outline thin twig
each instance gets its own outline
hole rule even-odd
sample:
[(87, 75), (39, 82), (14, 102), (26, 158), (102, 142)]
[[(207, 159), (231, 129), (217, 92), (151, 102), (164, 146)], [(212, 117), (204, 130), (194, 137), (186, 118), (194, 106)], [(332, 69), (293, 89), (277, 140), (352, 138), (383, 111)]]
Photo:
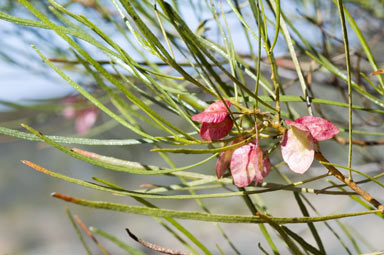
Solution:
[(193, 253), (188, 253), (171, 249), (162, 247), (151, 243), (144, 240), (135, 236), (127, 227), (126, 230), (128, 234), (132, 239), (146, 247), (152, 250), (163, 253), (167, 254), (176, 255), (190, 255)]
[[(380, 145), (384, 145), (384, 140), (367, 141), (363, 140), (352, 139), (352, 144), (354, 144), (362, 146), (371, 146)], [(343, 138), (339, 136), (335, 136), (334, 138), (338, 143), (343, 144), (349, 144), (349, 139)]]
[[(321, 189), (321, 191), (323, 191), (333, 188), (338, 188), (348, 186), (345, 184), (340, 184), (338, 185), (332, 185)], [(362, 184), (367, 183), (373, 181), (370, 179), (363, 179), (365, 180), (357, 181), (356, 184)], [(373, 177), (372, 178), (372, 179), (376, 179), (380, 178), (384, 176), (384, 173), (377, 175)]]
[[(349, 112), (348, 118), (349, 120), (348, 124), (349, 128), (349, 138), (348, 159), (348, 168), (351, 168), (352, 158), (352, 105), (351, 74), (351, 69), (349, 48), (349, 44), (347, 30), (344, 13), (343, 1), (341, 0), (337, 0), (338, 4), (338, 8), (340, 16), (340, 20), (342, 25), (342, 30), (344, 42), (347, 71), (348, 96)], [(352, 181), (352, 172), (350, 169), (349, 173), (349, 177)]]
[[(326, 164), (323, 164), (334, 176), (343, 182), (347, 185), (364, 199), (368, 202), (370, 203), (376, 208), (383, 211), (384, 213), (384, 206), (370, 195), (370, 194), (358, 186), (354, 181), (349, 178), (346, 178), (341, 172), (337, 170), (334, 166)], [(315, 151), (315, 157), (318, 161), (322, 162), (326, 162), (329, 163), (329, 162), (322, 154), (322, 153), (317, 151), (316, 153)]]

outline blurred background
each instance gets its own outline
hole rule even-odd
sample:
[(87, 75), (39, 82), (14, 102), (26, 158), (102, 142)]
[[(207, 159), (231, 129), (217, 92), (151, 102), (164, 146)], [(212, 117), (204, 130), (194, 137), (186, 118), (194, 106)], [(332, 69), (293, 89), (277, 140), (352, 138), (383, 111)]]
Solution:
[[(115, 235), (129, 244), (148, 253), (153, 253), (130, 240), (124, 229), (128, 227), (141, 238), (157, 244), (182, 250), (186, 249), (174, 237), (150, 217), (97, 210), (70, 205), (50, 197), (51, 192), (59, 192), (93, 200), (105, 200), (136, 205), (134, 200), (128, 197), (120, 197), (84, 188), (43, 175), (22, 164), (19, 160), (30, 160), (48, 168), (81, 179), (92, 181), (92, 177), (96, 176), (131, 189), (137, 189), (143, 184), (170, 184), (170, 180), (164, 176), (134, 176), (105, 170), (72, 158), (42, 143), (22, 140), (0, 134), (0, 254), (85, 254), (65, 211), (66, 206), (88, 226), (94, 226)], [(60, 59), (73, 59), (67, 44), (53, 33), (45, 30), (21, 26), (0, 20), (0, 127), (23, 130), (19, 123), (25, 123), (48, 135), (54, 135), (108, 139), (138, 138), (135, 134), (122, 127), (103, 114), (97, 112), (94, 123), (84, 132), (78, 130), (75, 117), (65, 116), (66, 99), (71, 98), (79, 103), (83, 109), (91, 108), (69, 85), (44, 64), (30, 45), (34, 45), (48, 57)], [(302, 32), (314, 46), (327, 49), (335, 62), (342, 66), (344, 60), (342, 39), (336, 6), (330, 1), (291, 1), (282, 1), (284, 12), (295, 20), (295, 27)], [(343, 1), (370, 42), (379, 66), (383, 66), (384, 5), (382, 1), (352, 1)], [(384, 225), (374, 214), (340, 221), (348, 227), (350, 232), (359, 237), (356, 241), (362, 246), (363, 252), (383, 250), (384, 246), (382, 240)], [(98, 153), (128, 160), (163, 166), (168, 166), (157, 154), (149, 153), (150, 145), (131, 146), (76, 146)], [(65, 5), (72, 11), (85, 15), (127, 50), (132, 46), (125, 42), (119, 33), (110, 28), (112, 24), (97, 7), (96, 0), (57, 1)], [(258, 228), (248, 224), (220, 224), (243, 254), (254, 254), (257, 243), (267, 246)], [(314, 94), (326, 99), (344, 102), (346, 85), (325, 71), (316, 73), (312, 86)], [(353, 165), (371, 176), (383, 172), (383, 151), (380, 146), (372, 147), (355, 147)], [(273, 216), (300, 216), (300, 211), (292, 210), (293, 196), (290, 192), (280, 191), (261, 195)], [(311, 200), (323, 215), (342, 211), (362, 211), (348, 198), (309, 194)], [(216, 243), (230, 250), (213, 223), (196, 224), (192, 221), (179, 220), (214, 251)], [(180, 11), (192, 30), (198, 30), (200, 24), (210, 17), (210, 13), (204, 10), (205, 1), (191, 0), (180, 5)], [(299, 95), (295, 72), (290, 64), (282, 65), (289, 54), (281, 37), (274, 52), (281, 60), (280, 73), (283, 79), (287, 94)], [(93, 80), (82, 69), (67, 63), (57, 63), (67, 74), (94, 94), (103, 97)], [(227, 198), (206, 201), (213, 213), (249, 214), (244, 204), (239, 206), (236, 199)], [(250, 54), (245, 38), (234, 15), (229, 13), (227, 18), (238, 52), (244, 55)], [(326, 154), (332, 162), (345, 164), (347, 146), (328, 141), (322, 144), (323, 151), (332, 150)], [(355, 35), (351, 31), (350, 40), (354, 65), (358, 62), (360, 70), (369, 72), (368, 62), (361, 54), (362, 50)], [(32, 18), (26, 9), (13, 0), (1, 0), (0, 7), (1, 12), (16, 16)], [(333, 254), (345, 254), (345, 250), (324, 225), (318, 225), (325, 244)], [(201, 210), (194, 201), (163, 201), (152, 201), (163, 208), (189, 210)], [(330, 107), (323, 107), (326, 116), (343, 122), (348, 110), (335, 112)], [(295, 182), (327, 171), (315, 163), (306, 176), (290, 176)], [(29, 1), (53, 19), (60, 23), (48, 8), (48, 0)], [(179, 166), (196, 163), (202, 156), (173, 157)], [(206, 37), (214, 39), (219, 37), (217, 29), (208, 20), (204, 32)], [(108, 241), (98, 237), (105, 247), (113, 254), (122, 254), (121, 250)], [(374, 184), (364, 186), (375, 197), (384, 200), (384, 195)], [(195, 171), (214, 175), (214, 162), (210, 162)], [(306, 225), (291, 226), (314, 243)], [(85, 42), (78, 42), (96, 58), (103, 60), (103, 56)], [(110, 1), (100, 1), (112, 15), (118, 15)], [(374, 132), (383, 132), (382, 124), (368, 126), (367, 130)], [(246, 1), (239, 1), (246, 17), (250, 16)], [(134, 51), (126, 50), (138, 61), (144, 58)], [(280, 179), (273, 172), (266, 181), (274, 182)], [(95, 254), (101, 254), (96, 246), (87, 240)], [(321, 9), (322, 31), (317, 23)], [(268, 64), (264, 63), (261, 70), (268, 74)], [(329, 224), (340, 230), (337, 220)], [(353, 251), (353, 241), (344, 244)], [(355, 116), (361, 123), (364, 117)], [(339, 235), (345, 237), (345, 233), (339, 230)], [(223, 10), (229, 10), (223, 2)], [(303, 65), (309, 64), (303, 57)], [(181, 128), (187, 123), (179, 123)]]

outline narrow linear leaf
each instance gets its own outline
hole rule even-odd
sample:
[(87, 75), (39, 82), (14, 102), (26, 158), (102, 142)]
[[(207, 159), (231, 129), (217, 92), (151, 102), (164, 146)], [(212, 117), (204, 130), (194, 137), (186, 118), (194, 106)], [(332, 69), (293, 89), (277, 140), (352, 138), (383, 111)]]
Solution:
[(273, 228), (278, 232), (287, 245), (290, 250), (291, 250), (292, 254), (301, 255), (303, 254), (293, 241), (290, 238), (285, 231), (285, 229), (280, 226), (269, 217), (259, 212), (258, 212), (255, 214), (264, 220)]
[(90, 255), (92, 254), (82, 235), (74, 219), (72, 214), (68, 208), (64, 209), (66, 210), (67, 215), (71, 222), (77, 234), (77, 235), (83, 246), (86, 251), (87, 254)]
[(47, 137), (41, 133), (26, 125), (24, 124), (21, 125), (36, 136), (44, 140), (48, 144), (65, 153), (73, 157), (92, 164), (98, 166), (103, 167), (107, 169), (135, 174), (151, 175), (172, 173), (173, 172), (181, 171), (195, 167), (205, 163), (212, 159), (216, 157), (216, 154), (215, 154), (204, 160), (192, 165), (179, 168), (169, 169), (162, 169), (159, 167), (155, 167), (151, 169), (147, 166), (141, 164), (141, 167), (137, 168), (138, 162), (133, 166), (128, 167), (104, 162), (99, 160), (92, 159), (91, 157), (82, 155), (70, 149), (55, 142)]
[[(92, 145), (107, 146), (116, 146), (135, 145), (152, 143), (156, 143), (156, 141), (151, 139), (144, 139), (146, 138), (140, 139), (100, 139), (78, 138), (74, 137), (54, 136), (45, 136), (55, 142), (59, 143), (70, 144)], [(45, 141), (42, 139), (35, 135), (20, 131), (3, 127), (0, 127), (0, 134), (19, 138), (32, 141)]]
[[(118, 211), (128, 213), (161, 217), (170, 217), (189, 220), (195, 220), (212, 222), (235, 223), (266, 223), (266, 221), (256, 216), (229, 215), (219, 214), (209, 214), (201, 212), (189, 211), (182, 211), (166, 209), (142, 207), (140, 206), (133, 206), (115, 203), (111, 203), (103, 201), (94, 201), (77, 198), (55, 192), (51, 194), (53, 197), (61, 199), (65, 201), (84, 206), (95, 208)], [(268, 217), (277, 224), (289, 224), (287, 223), (298, 224), (312, 222), (316, 222), (351, 217), (377, 213), (382, 213), (382, 210), (373, 210), (369, 211), (366, 211), (351, 213), (336, 214), (324, 216), (312, 217), (296, 217), (292, 218)]]

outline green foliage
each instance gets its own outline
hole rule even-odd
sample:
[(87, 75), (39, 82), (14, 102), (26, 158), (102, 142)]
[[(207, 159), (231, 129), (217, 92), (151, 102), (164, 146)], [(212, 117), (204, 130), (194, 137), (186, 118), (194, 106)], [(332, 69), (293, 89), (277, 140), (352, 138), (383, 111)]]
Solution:
[[(320, 222), (334, 234), (342, 246), (351, 253), (338, 233), (343, 232), (359, 253), (363, 250), (343, 222), (338, 221), (338, 228), (328, 224), (329, 220), (374, 214), (382, 221), (384, 206), (361, 187), (363, 183), (377, 184), (381, 193), (384, 185), (379, 179), (382, 175), (373, 176), (351, 166), (359, 146), (383, 145), (383, 140), (370, 141), (369, 136), (384, 136), (374, 128), (383, 126), (384, 82), (381, 75), (375, 76), (371, 72), (381, 72), (373, 47), (373, 31), (366, 31), (359, 26), (360, 16), (354, 17), (356, 10), (373, 14), (371, 19), (376, 21), (384, 7), (375, 1), (368, 1), (381, 7), (373, 10), (365, 1), (292, 1), (266, 0), (188, 1), (200, 25), (192, 28), (183, 10), (184, 1), (115, 0), (111, 1), (85, 0), (57, 2), (19, 0), (19, 4), (10, 1), (1, 8), (0, 19), (25, 27), (39, 33), (44, 30), (66, 42), (65, 47), (54, 46), (48, 51), (39, 46), (32, 46), (38, 57), (90, 103), (74, 103), (75, 110), (96, 107), (109, 121), (91, 129), (85, 137), (45, 136), (45, 127), (33, 127), (31, 119), (24, 119), (22, 125), (28, 132), (18, 130), (13, 123), (2, 123), (0, 134), (32, 141), (43, 142), (79, 160), (110, 170), (121, 172), (133, 178), (137, 175), (164, 175), (172, 179), (172, 184), (156, 183), (149, 188), (136, 189), (125, 188), (98, 177), (93, 178), (96, 183), (71, 177), (48, 169), (29, 161), (22, 162), (44, 174), (91, 189), (133, 198), (142, 205), (123, 204), (106, 201), (93, 201), (53, 192), (54, 197), (79, 205), (129, 213), (151, 216), (193, 254), (217, 254), (212, 245), (200, 239), (175, 219), (186, 219), (200, 222), (258, 224), (269, 248), (259, 245), (257, 252), (283, 254), (288, 251), (280, 243), (285, 243), (292, 254), (326, 254), (329, 247), (322, 241), (324, 232), (316, 222)], [(295, 119), (303, 115), (318, 115), (336, 123), (342, 132), (323, 151), (318, 144), (316, 158), (327, 173), (313, 173), (313, 177), (293, 182), (284, 172), (286, 168), (279, 151), (282, 137), (287, 128), (284, 119)], [(218, 180), (211, 166), (201, 173), (201, 166), (217, 158), (220, 152), (236, 149), (258, 138), (272, 162), (272, 172), (277, 174), (274, 180), (233, 191), (234, 186), (230, 174)], [(233, 107), (228, 108), (229, 116), (236, 122), (229, 138), (217, 141), (205, 141), (198, 137), (199, 124), (192, 121), (191, 116), (203, 111), (208, 105), (217, 100), (229, 100)], [(162, 156), (168, 167), (124, 160), (64, 146), (63, 144), (115, 146), (129, 146), (133, 151), (145, 144), (152, 146), (151, 152)], [(327, 215), (321, 215), (306, 194), (348, 196), (367, 211), (349, 212), (349, 208)], [(301, 212), (303, 216), (289, 217), (277, 217), (272, 215), (273, 208), (257, 194), (276, 194), (280, 191), (294, 192), (291, 206)], [(230, 212), (214, 213), (209, 199), (238, 198), (237, 203), (248, 206), (251, 215), (237, 215)], [(39, 114), (60, 114), (66, 106), (61, 98), (47, 103), (25, 106), (5, 101), (0, 103), (19, 109), (28, 109)], [(147, 199), (179, 201), (189, 199), (195, 200), (200, 210), (190, 211), (170, 209), (150, 203)], [(89, 138), (119, 125), (126, 129), (129, 139), (111, 139)], [(116, 237), (97, 228), (91, 228), (91, 231), (111, 241), (124, 250), (133, 254), (143, 254)], [(183, 158), (196, 154), (209, 154), (206, 158), (189, 165), (177, 167), (170, 156), (179, 153)], [(231, 235), (216, 224), (219, 232), (232, 250), (227, 251), (218, 246), (218, 252), (241, 254), (241, 248), (231, 241)], [(289, 225), (306, 223), (314, 241), (305, 239)], [(297, 20), (313, 27), (319, 34), (319, 43), (307, 37)], [(298, 10), (295, 18), (286, 6), (294, 2), (312, 12), (311, 17)], [(90, 251), (68, 210), (68, 214), (88, 254)], [(322, 19), (322, 15), (332, 16), (331, 10), (337, 7), (340, 19)], [(328, 177), (339, 179), (342, 183), (323, 187)], [(332, 152), (340, 149), (338, 143), (350, 146), (333, 157)], [(25, 18), (12, 8), (21, 9), (29, 15)], [(80, 7), (85, 9), (93, 15), (79, 14)], [(241, 31), (245, 42), (239, 42), (237, 30)], [(341, 91), (341, 97), (334, 96), (334, 86)], [(93, 85), (89, 87), (83, 85), (86, 79), (91, 80)], [(329, 162), (323, 155), (337, 160), (338, 164)], [(338, 168), (350, 171), (348, 179)], [(0, 52), (4, 59), (13, 59), (5, 52)], [(286, 57), (280, 57), (279, 51), (284, 51)]]

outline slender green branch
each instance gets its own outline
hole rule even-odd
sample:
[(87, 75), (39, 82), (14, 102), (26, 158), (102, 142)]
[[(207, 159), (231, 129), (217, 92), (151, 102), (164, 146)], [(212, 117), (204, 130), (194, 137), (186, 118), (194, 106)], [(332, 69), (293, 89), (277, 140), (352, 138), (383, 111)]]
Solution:
[[(143, 215), (162, 217), (172, 217), (181, 219), (213, 222), (234, 223), (253, 223), (257, 224), (262, 223), (266, 223), (266, 221), (256, 216), (229, 215), (219, 214), (210, 214), (201, 212), (172, 210), (168, 209), (152, 208), (137, 206), (133, 206), (120, 204), (101, 201), (94, 201), (77, 198), (55, 192), (51, 196), (69, 202), (80, 205), (94, 208), (110, 210)], [(378, 213), (383, 213), (383, 210), (368, 210), (370, 211), (365, 211), (350, 213), (334, 214), (325, 216), (311, 217), (295, 217), (291, 218), (281, 217), (268, 217), (278, 224), (299, 224), (311, 222), (318, 222), (343, 218), (353, 217)]]
[[(343, 1), (341, 0), (337, 0), (339, 13), (342, 26), (342, 30), (344, 42), (346, 61), (347, 71), (348, 97), (349, 111), (348, 120), (349, 138), (348, 159), (348, 167), (351, 168), (352, 160), (352, 129), (353, 131), (352, 124), (352, 91), (351, 86), (352, 88), (351, 81), (351, 65), (350, 61), (349, 44), (347, 29), (345, 19), (345, 17), (343, 5)], [(349, 177), (352, 181), (352, 173), (353, 172), (349, 171)]]

